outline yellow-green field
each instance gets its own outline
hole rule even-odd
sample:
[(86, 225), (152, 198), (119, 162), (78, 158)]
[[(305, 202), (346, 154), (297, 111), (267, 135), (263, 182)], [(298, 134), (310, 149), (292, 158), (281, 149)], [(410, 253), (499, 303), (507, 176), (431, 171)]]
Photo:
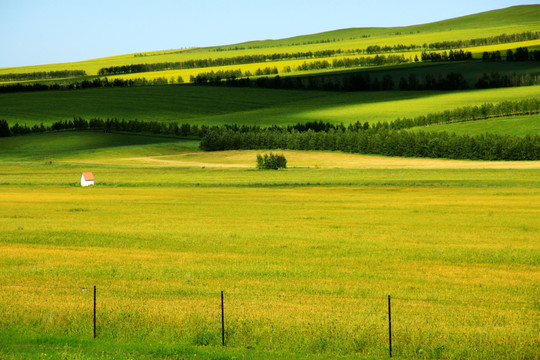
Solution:
[[(119, 146), (82, 145), (73, 156), (75, 143), (67, 132), (46, 157), (39, 156), (40, 141), (31, 149), (4, 152), (0, 166), (0, 298), (1, 358), (127, 358), (271, 358), (383, 358), (387, 356), (387, 294), (393, 297), (393, 353), (398, 358), (509, 359), (537, 357), (539, 313), (540, 162), (489, 162), (401, 159), (333, 153), (285, 152), (290, 169), (269, 172), (254, 170), (256, 152), (200, 153), (194, 141), (139, 140), (142, 145)], [(225, 291), (227, 349), (221, 349), (219, 295)], [(98, 286), (98, 340), (92, 341), (92, 285)], [(97, 185), (86, 189), (76, 185), (82, 170), (94, 170)]]

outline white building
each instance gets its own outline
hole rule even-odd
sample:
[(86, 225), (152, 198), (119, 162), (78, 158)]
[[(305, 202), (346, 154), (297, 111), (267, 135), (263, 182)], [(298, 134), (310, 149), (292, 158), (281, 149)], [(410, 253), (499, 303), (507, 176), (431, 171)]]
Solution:
[(90, 185), (94, 185), (94, 176), (92, 172), (83, 172), (81, 176), (81, 186), (85, 187)]

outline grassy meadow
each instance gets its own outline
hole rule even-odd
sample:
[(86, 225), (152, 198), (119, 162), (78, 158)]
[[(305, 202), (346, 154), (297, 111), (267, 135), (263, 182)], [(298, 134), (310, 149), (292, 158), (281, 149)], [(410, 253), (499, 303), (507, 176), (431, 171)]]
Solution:
[[(540, 212), (540, 164), (536, 162), (486, 162), (388, 158), (337, 153), (285, 152), (290, 169), (270, 172), (254, 170), (256, 152), (199, 152), (196, 141), (94, 132), (67, 132), (3, 139), (0, 163), (0, 248), (0, 296), (1, 358), (51, 359), (174, 358), (232, 359), (237, 358), (382, 358), (387, 356), (386, 295), (393, 295), (393, 352), (399, 358), (534, 358), (538, 344), (538, 266), (540, 229), (534, 215)], [(219, 292), (225, 291), (227, 349), (221, 350)], [(92, 341), (92, 285), (98, 288), (98, 340)], [(94, 170), (97, 186), (83, 189), (77, 185), (82, 170)]]
[[(329, 152), (271, 150), (286, 156), (288, 168), (277, 171), (256, 170), (256, 156), (264, 151), (200, 151), (199, 139), (89, 130), (52, 132), (0, 138), (0, 359), (216, 359), (383, 359), (388, 357), (388, 294), (392, 297), (393, 356), (399, 359), (537, 359), (540, 346), (540, 161), (482, 161), (387, 157)], [(82, 117), (112, 118), (210, 125), (230, 124), (272, 126), (321, 121), (337, 124), (385, 122), (463, 107), (540, 97), (540, 86), (450, 91), (372, 91), (346, 92), (170, 85), (162, 86), (0, 93), (0, 119), (31, 126)], [(428, 24), (397, 28), (358, 28), (290, 38), (214, 47), (131, 54), (74, 63), (0, 69), (0, 74), (82, 68), (93, 76), (99, 68), (129, 64), (293, 52), (461, 40), (540, 30), (540, 5), (516, 7)], [(540, 74), (536, 62), (486, 63), (476, 61), (440, 64), (422, 63), (369, 69), (371, 75), (390, 73), (395, 77), (460, 72), (471, 81), (485, 72)], [(414, 128), (409, 131), (444, 131), (475, 135), (487, 132), (519, 136), (540, 135), (540, 114)], [(120, 75), (124, 78), (146, 76), (177, 77), (215, 68)], [(471, 48), (475, 53), (540, 44), (536, 41)], [(221, 346), (220, 291), (224, 292), (226, 347)], [(97, 185), (86, 188), (79, 187), (82, 171), (93, 171)], [(97, 286), (97, 339), (93, 339), (93, 286)], [(278, 69), (304, 60), (263, 63)]]
[(512, 101), (540, 96), (540, 86), (476, 90), (452, 91), (448, 92), (440, 91), (333, 92), (317, 91), (237, 88), (197, 86), (168, 85), (146, 87), (89, 89), (73, 91), (53, 91), (0, 94), (0, 118), (6, 120), (10, 125), (18, 123), (31, 126), (42, 123), (49, 125), (56, 121), (69, 120), (79, 116), (88, 119), (95, 117), (104, 119), (115, 117), (128, 120), (135, 118), (139, 120), (214, 125), (229, 123), (266, 126), (295, 124), (299, 122), (318, 121), (349, 124), (357, 121), (371, 123), (392, 121), (400, 117), (413, 117), (469, 105), (481, 105), (485, 103), (496, 103), (507, 100)]

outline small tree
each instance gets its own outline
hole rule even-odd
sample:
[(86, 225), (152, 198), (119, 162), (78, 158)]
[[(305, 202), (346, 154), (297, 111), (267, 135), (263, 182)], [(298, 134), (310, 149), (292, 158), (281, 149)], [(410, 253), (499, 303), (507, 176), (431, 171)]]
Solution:
[(11, 132), (7, 121), (3, 119), (0, 119), (0, 137), (9, 137), (11, 134)]
[(286, 168), (287, 161), (283, 154), (275, 154), (271, 153), (262, 155), (258, 154), (257, 157), (257, 169), (272, 169), (276, 170), (280, 168)]

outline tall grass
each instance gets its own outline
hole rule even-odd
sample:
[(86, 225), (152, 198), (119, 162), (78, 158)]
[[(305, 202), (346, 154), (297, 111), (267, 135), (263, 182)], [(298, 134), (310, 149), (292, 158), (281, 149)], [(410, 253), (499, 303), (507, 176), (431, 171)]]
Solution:
[(383, 186), (361, 187), (223, 188), (96, 187), (88, 189), (61, 186), (43, 187), (2, 186), (0, 216), (6, 219), (1, 226), (1, 325), (22, 336), (48, 335), (82, 340), (91, 336), (91, 285), (98, 285), (98, 336), (108, 341), (173, 344), (178, 341), (195, 345), (219, 345), (219, 290), (226, 290), (227, 342), (231, 348), (248, 347), (264, 351), (380, 356), (386, 354), (386, 294), (394, 295), (394, 351), (402, 357), (501, 358), (530, 357), (535, 353), (537, 299), (538, 236), (540, 230), (531, 214), (539, 211), (540, 194), (536, 188), (494, 188)]

